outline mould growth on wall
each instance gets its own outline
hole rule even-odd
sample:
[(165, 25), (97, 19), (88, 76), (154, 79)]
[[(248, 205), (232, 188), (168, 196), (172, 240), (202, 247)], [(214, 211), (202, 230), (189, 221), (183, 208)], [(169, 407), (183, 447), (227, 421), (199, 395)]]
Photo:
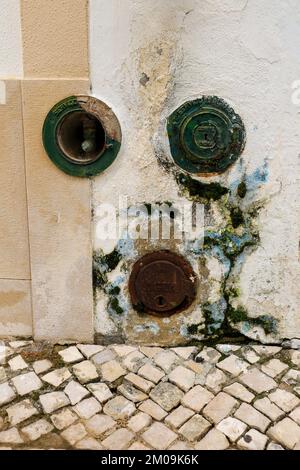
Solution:
[[(205, 279), (203, 286), (210, 293), (198, 301), (193, 314), (186, 313), (186, 318), (179, 321), (178, 328), (178, 345), (197, 340), (202, 341), (213, 341), (222, 338), (246, 338), (249, 331), (254, 328), (261, 328), (265, 335), (272, 335), (277, 333), (277, 321), (268, 313), (254, 318), (249, 315), (245, 307), (239, 304), (239, 280), (235, 270), (243, 263), (244, 256), (256, 249), (260, 242), (257, 221), (258, 212), (264, 205), (262, 201), (245, 204), (244, 200), (248, 194), (253, 193), (253, 180), (248, 189), (246, 176), (241, 184), (228, 187), (219, 183), (206, 183), (174, 170), (173, 174), (178, 186), (181, 197), (204, 204), (207, 211), (218, 212), (221, 218), (218, 224), (206, 228), (203, 240), (187, 241), (178, 245), (177, 249), (190, 261), (198, 266), (198, 274)], [(156, 246), (147, 241), (143, 243), (130, 239), (127, 234), (127, 241), (120, 240), (115, 249), (109, 254), (98, 253), (94, 254), (94, 290), (101, 289), (105, 294), (108, 315), (118, 327), (119, 334), (124, 337), (124, 324), (132, 314), (132, 307), (129, 299), (127, 285), (132, 266), (140, 254), (161, 249), (161, 241), (157, 241)], [(135, 315), (141, 320), (133, 327), (139, 341), (143, 342), (146, 333), (155, 336), (161, 335), (164, 328), (169, 329), (168, 321), (158, 323), (156, 319), (142, 311), (136, 311)], [(217, 262), (223, 272), (215, 281), (212, 265)], [(157, 201), (157, 206), (162, 210), (171, 207), (171, 201), (161, 202)], [(145, 202), (147, 217), (150, 219), (152, 204)], [(196, 313), (200, 307), (200, 315)], [(260, 170), (255, 173), (261, 174)]]

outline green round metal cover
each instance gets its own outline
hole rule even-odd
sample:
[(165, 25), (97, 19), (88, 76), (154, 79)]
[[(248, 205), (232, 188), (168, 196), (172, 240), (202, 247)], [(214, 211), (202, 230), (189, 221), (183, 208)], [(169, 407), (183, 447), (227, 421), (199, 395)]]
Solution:
[(49, 112), (44, 122), (42, 135), (44, 147), (49, 157), (59, 169), (70, 175), (81, 177), (89, 177), (101, 173), (113, 163), (120, 149), (122, 136), (119, 121), (111, 109), (103, 102), (93, 97), (83, 96), (70, 96), (57, 103)]
[(205, 96), (195, 100), (186, 102), (172, 113), (167, 120), (167, 129), (170, 145), (171, 154), (176, 164), (186, 171), (192, 173), (196, 173), (200, 175), (217, 174), (223, 172), (238, 159), (244, 149), (246, 132), (242, 120), (225, 101), (220, 98), (213, 96)]

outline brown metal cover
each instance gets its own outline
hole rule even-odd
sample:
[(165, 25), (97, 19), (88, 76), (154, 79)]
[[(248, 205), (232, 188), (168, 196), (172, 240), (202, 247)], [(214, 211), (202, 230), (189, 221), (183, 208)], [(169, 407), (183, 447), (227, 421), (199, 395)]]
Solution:
[(196, 292), (196, 277), (189, 263), (182, 257), (174, 253), (167, 251), (157, 251), (144, 256), (135, 263), (133, 267), (129, 282), (129, 289), (132, 303), (135, 309), (142, 312), (149, 313), (160, 316), (168, 316), (186, 309), (189, 307), (195, 298)]

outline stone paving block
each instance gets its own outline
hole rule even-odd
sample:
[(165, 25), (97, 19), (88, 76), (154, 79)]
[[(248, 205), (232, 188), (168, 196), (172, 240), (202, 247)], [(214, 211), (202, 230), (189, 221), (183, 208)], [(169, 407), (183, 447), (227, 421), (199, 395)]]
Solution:
[(38, 410), (34, 407), (29, 399), (26, 399), (18, 403), (7, 408), (6, 410), (10, 424), (14, 426), (24, 421), (34, 415), (38, 414)]
[(139, 441), (135, 442), (127, 449), (130, 450), (141, 450), (146, 451), (144, 450), (149, 450), (150, 448), (146, 446), (142, 443)]
[(192, 443), (188, 443), (181, 440), (176, 440), (172, 445), (168, 447), (168, 450), (193, 450), (193, 445)]
[(234, 383), (224, 388), (224, 392), (228, 393), (236, 398), (237, 398), (248, 403), (249, 403), (254, 399), (255, 395), (247, 390), (243, 385), (236, 382), (234, 382)]
[(178, 430), (179, 434), (189, 441), (193, 442), (201, 438), (208, 430), (211, 426), (211, 423), (204, 418), (204, 417), (197, 414), (198, 415), (195, 415), (190, 419)]
[(229, 442), (225, 435), (221, 432), (218, 430), (214, 428), (214, 429), (210, 430), (200, 442), (196, 443), (195, 448), (197, 450), (224, 450), (228, 448), (229, 446)]
[(116, 353), (112, 350), (110, 349), (104, 349), (104, 350), (91, 357), (91, 361), (95, 364), (96, 367), (102, 366), (101, 365), (112, 360), (116, 357)]
[(173, 351), (169, 350), (164, 350), (155, 355), (154, 357), (154, 361), (156, 364), (158, 366), (167, 373), (171, 373), (169, 372), (180, 362), (178, 356)]
[(34, 370), (36, 374), (40, 374), (46, 372), (50, 369), (52, 368), (52, 362), (47, 359), (42, 359), (44, 360), (39, 360), (35, 361), (32, 365)]
[(109, 400), (109, 399), (113, 397), (113, 395), (108, 386), (104, 383), (92, 383), (87, 386), (91, 393), (96, 397), (98, 401), (102, 404)]
[(155, 422), (157, 423), (152, 424), (150, 428), (141, 435), (144, 441), (155, 449), (160, 450), (164, 450), (168, 448), (177, 438), (177, 434), (176, 434), (163, 424)]
[(290, 358), (294, 365), (295, 364), (299, 369), (300, 367), (300, 351), (296, 350), (292, 350), (291, 352), (290, 350)]
[(112, 417), (117, 420), (131, 417), (134, 413), (136, 409), (135, 405), (130, 401), (122, 396), (116, 396), (116, 397), (110, 400), (104, 405), (103, 409), (104, 413)]
[(81, 450), (101, 450), (105, 449), (103, 447), (97, 440), (92, 437), (88, 437), (84, 438), (75, 444), (75, 448)]
[(153, 418), (158, 421), (160, 421), (167, 416), (168, 413), (157, 404), (151, 400), (149, 399), (145, 401), (139, 406), (139, 410), (140, 410), (148, 414)]
[(113, 382), (125, 375), (126, 375), (126, 371), (116, 360), (112, 360), (103, 364), (100, 368), (101, 375), (103, 380), (107, 382)]
[(272, 442), (271, 441), (268, 445), (266, 450), (286, 450), (283, 447), (276, 443)]
[(61, 368), (53, 371), (41, 377), (44, 382), (46, 382), (55, 387), (58, 387), (71, 377), (71, 375), (70, 371), (66, 368)]
[(137, 388), (145, 393), (149, 393), (151, 389), (154, 386), (152, 382), (149, 381), (144, 379), (138, 375), (132, 373), (128, 373), (123, 379), (129, 382)]
[(284, 376), (282, 379), (282, 382), (284, 382), (288, 384), (293, 386), (294, 385), (300, 384), (300, 370), (292, 369), (290, 369)]
[(3, 381), (4, 383), (7, 379), (6, 371), (5, 368), (0, 366), (0, 385)]
[(39, 399), (43, 408), (44, 412), (48, 414), (53, 412), (61, 408), (70, 404), (68, 397), (66, 396), (64, 392), (56, 391), (58, 392), (52, 392), (41, 395), (40, 395)]
[(232, 344), (220, 344), (216, 346), (216, 349), (223, 354), (227, 354), (226, 355), (233, 353), (231, 352), (236, 352), (236, 351), (241, 349), (241, 346)]
[(21, 355), (18, 355), (8, 361), (10, 368), (13, 372), (26, 369), (28, 366), (26, 362), (24, 360)]
[(84, 356), (88, 359), (90, 359), (90, 358), (98, 353), (99, 353), (105, 349), (104, 347), (99, 345), (95, 345), (91, 344), (92, 345), (84, 344), (77, 344), (77, 347)]
[(254, 408), (250, 405), (246, 403), (242, 403), (241, 405), (235, 413), (234, 416), (240, 420), (244, 422), (250, 426), (256, 428), (262, 432), (266, 430), (271, 421), (261, 413)]
[(214, 367), (208, 372), (205, 383), (206, 388), (207, 387), (211, 390), (216, 393), (222, 390), (222, 389), (224, 385), (228, 380), (227, 376), (220, 370)]
[(241, 437), (237, 443), (237, 446), (242, 449), (251, 450), (264, 450), (267, 442), (268, 440), (267, 436), (266, 436), (255, 429), (250, 429), (242, 438)]
[(237, 400), (236, 400), (231, 396), (223, 392), (221, 392), (212, 399), (205, 407), (203, 411), (204, 416), (212, 420), (216, 424), (229, 415), (232, 411), (238, 404)]
[(146, 356), (150, 358), (152, 358), (157, 354), (162, 351), (163, 351), (163, 348), (159, 347), (152, 347), (144, 346), (140, 346), (139, 350), (140, 350), (141, 354), (142, 353)]
[(88, 420), (89, 419), (93, 416), (98, 413), (102, 410), (102, 407), (98, 401), (93, 397), (92, 397), (81, 401), (81, 402), (74, 406), (73, 409), (75, 412), (80, 418)]
[(145, 393), (138, 389), (133, 386), (132, 384), (128, 383), (124, 383), (118, 387), (117, 391), (126, 398), (135, 403), (138, 403), (147, 399), (149, 397)]
[(217, 350), (211, 347), (204, 347), (202, 351), (195, 357), (195, 361), (198, 362), (202, 363), (203, 362), (210, 362), (208, 363), (213, 364), (217, 363), (221, 355)]
[(0, 406), (1, 406), (10, 402), (16, 397), (16, 395), (14, 391), (7, 381), (6, 383), (0, 384)]
[(84, 358), (80, 351), (78, 350), (76, 346), (71, 346), (58, 352), (62, 359), (65, 363), (70, 364), (83, 360)]
[(161, 370), (149, 363), (147, 363), (141, 367), (138, 371), (138, 374), (150, 381), (155, 383), (156, 385), (165, 375), (165, 373)]
[(300, 407), (299, 407), (295, 409), (289, 414), (290, 418), (294, 420), (299, 426), (300, 424)]
[(26, 437), (28, 439), (31, 441), (37, 440), (38, 439), (42, 436), (49, 433), (54, 429), (53, 425), (44, 419), (41, 419), (23, 428), (22, 427), (22, 432)]
[(254, 350), (252, 348), (244, 347), (246, 348), (242, 348), (242, 354), (245, 359), (250, 363), (253, 364), (259, 361), (260, 360), (260, 356), (256, 354)]
[(78, 419), (77, 415), (68, 408), (66, 408), (52, 415), (51, 416), (50, 418), (53, 424), (58, 430), (62, 430), (72, 425)]
[(32, 344), (34, 342), (31, 340), (17, 340), (15, 341), (9, 342), (9, 344), (10, 348), (17, 349), (21, 349)]
[(85, 426), (88, 432), (94, 436), (99, 437), (103, 434), (110, 430), (114, 429), (116, 425), (117, 424), (115, 420), (109, 416), (101, 414), (97, 414), (93, 416), (93, 417), (86, 421)]
[(271, 360), (265, 363), (261, 366), (261, 370), (268, 375), (273, 378), (282, 373), (288, 369), (288, 365), (284, 363), (278, 359), (271, 359)]
[(273, 356), (281, 351), (282, 347), (274, 346), (255, 345), (254, 344), (251, 348), (255, 350), (257, 354), (265, 356)]
[(289, 412), (293, 410), (296, 406), (300, 404), (300, 399), (292, 393), (282, 389), (277, 389), (277, 390), (273, 392), (268, 395), (269, 399), (273, 402), (280, 408), (286, 412)]
[(151, 417), (147, 414), (142, 412), (140, 412), (133, 416), (132, 416), (128, 422), (128, 426), (133, 432), (137, 433), (143, 430), (150, 425), (152, 421)]
[(184, 362), (184, 366), (185, 366), (191, 370), (196, 374), (196, 381), (194, 382), (197, 382), (197, 377), (200, 375), (205, 375), (206, 376), (208, 372), (212, 367), (212, 365), (205, 363), (198, 363), (192, 360), (189, 360)]
[(169, 375), (168, 377), (170, 382), (176, 385), (185, 392), (186, 392), (191, 388), (194, 386), (195, 380), (195, 373), (192, 371), (182, 366), (177, 366)]
[(112, 348), (119, 357), (124, 357), (133, 352), (137, 351), (137, 348), (135, 347), (123, 344), (119, 345), (114, 345)]
[(71, 404), (74, 405), (81, 401), (84, 398), (90, 394), (90, 392), (84, 387), (77, 382), (73, 380), (72, 381), (68, 383), (64, 390), (65, 394), (67, 395), (69, 399)]
[(217, 363), (217, 367), (229, 373), (235, 377), (246, 371), (249, 366), (249, 364), (245, 361), (233, 354), (221, 361)]
[(10, 430), (0, 432), (0, 443), (3, 444), (21, 444), (24, 442), (17, 429), (18, 428), (13, 427), (13, 428), (8, 429)]
[(295, 388), (294, 386), (294, 391), (299, 397), (300, 395), (300, 386), (296, 386)]
[(134, 434), (127, 429), (126, 428), (122, 428), (117, 430), (108, 437), (103, 441), (102, 440), (102, 445), (106, 448), (110, 450), (122, 450), (127, 449), (130, 444), (134, 438)]
[(126, 368), (130, 371), (135, 373), (136, 372), (141, 368), (146, 361), (146, 356), (139, 351), (134, 351), (130, 353), (123, 359), (123, 364), (125, 368)]
[(7, 364), (7, 359), (15, 354), (15, 351), (11, 348), (8, 346), (3, 343), (5, 342), (1, 342), (0, 345), (0, 364)]
[(184, 394), (179, 388), (172, 384), (167, 382), (161, 382), (153, 388), (149, 395), (151, 399), (161, 406), (164, 409), (169, 412), (179, 404)]
[(12, 379), (13, 384), (17, 391), (19, 395), (23, 396), (32, 392), (33, 391), (39, 390), (42, 386), (43, 385), (41, 381), (37, 375), (33, 372), (28, 372), (28, 373), (20, 375), (17, 376)]
[(268, 436), (277, 441), (281, 444), (290, 449), (293, 449), (296, 444), (300, 441), (300, 428), (294, 421), (287, 417), (282, 420), (278, 422), (267, 431)]
[(82, 362), (81, 362), (73, 366), (73, 371), (76, 376), (81, 383), (84, 384), (92, 381), (98, 378), (99, 376), (97, 370), (95, 366), (91, 361), (87, 360)]
[(199, 385), (198, 385), (185, 394), (181, 401), (182, 405), (183, 405), (197, 412), (200, 412), (205, 405), (211, 401), (214, 397), (214, 395), (210, 392), (201, 386)]
[(266, 397), (264, 397), (264, 398), (256, 400), (253, 404), (254, 407), (268, 417), (273, 421), (278, 420), (278, 419), (283, 417), (285, 413), (278, 407), (273, 403)]
[(79, 441), (83, 439), (87, 434), (85, 428), (82, 423), (78, 423), (72, 425), (66, 429), (61, 433), (61, 435), (69, 444), (73, 446), (74, 445)]
[(277, 385), (275, 381), (267, 375), (263, 373), (259, 370), (257, 368), (253, 368), (244, 374), (239, 377), (239, 381), (250, 388), (255, 392), (259, 394), (269, 391), (277, 387)]
[(247, 428), (247, 425), (243, 422), (235, 418), (231, 417), (228, 417), (224, 419), (216, 426), (217, 429), (230, 439), (230, 441), (234, 442), (244, 433)]
[(189, 347), (179, 347), (171, 348), (177, 355), (185, 360), (188, 360), (191, 356), (197, 352), (197, 347), (191, 346)]
[(172, 427), (177, 428), (181, 426), (189, 419), (194, 415), (194, 411), (188, 408), (186, 408), (181, 405), (173, 411), (166, 417), (165, 422)]

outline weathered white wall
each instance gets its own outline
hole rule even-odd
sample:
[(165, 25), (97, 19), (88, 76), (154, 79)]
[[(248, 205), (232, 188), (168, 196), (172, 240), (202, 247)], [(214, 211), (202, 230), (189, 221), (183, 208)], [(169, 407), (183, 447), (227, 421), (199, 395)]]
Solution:
[[(131, 202), (175, 201), (179, 198), (177, 185), (173, 177), (158, 164), (158, 159), (171, 160), (165, 131), (165, 118), (182, 103), (205, 94), (218, 96), (226, 100), (243, 119), (247, 133), (247, 144), (241, 159), (223, 175), (201, 180), (207, 182), (218, 181), (230, 189), (233, 195), (239, 181), (246, 180), (248, 190), (246, 198), (239, 202), (245, 212), (258, 203), (263, 206), (255, 223), (259, 232), (260, 242), (255, 248), (246, 249), (232, 268), (228, 283), (238, 289), (238, 297), (231, 299), (233, 307), (246, 307), (249, 318), (267, 315), (278, 321), (275, 333), (266, 335), (263, 329), (244, 321), (233, 326), (248, 336), (265, 341), (277, 341), (285, 338), (300, 337), (300, 316), (299, 311), (300, 285), (299, 244), (300, 197), (299, 180), (299, 108), (291, 102), (293, 80), (300, 79), (300, 64), (298, 58), (300, 47), (300, 3), (296, 0), (110, 0), (90, 0), (90, 53), (92, 94), (111, 105), (121, 122), (123, 139), (120, 155), (112, 166), (94, 181), (94, 208), (102, 202), (117, 203), (118, 194), (128, 195)], [(107, 296), (99, 291), (97, 295), (96, 330), (102, 334), (118, 334), (117, 319), (107, 312)], [(222, 279), (222, 266), (211, 259), (207, 261), (209, 291), (216, 279)], [(126, 318), (120, 325), (124, 330), (134, 314), (127, 302), (126, 286), (122, 285)], [(104, 246), (95, 236), (94, 249), (110, 252), (114, 246)], [(154, 326), (152, 335), (145, 341), (160, 342), (161, 338)], [(131, 261), (141, 251), (127, 250), (123, 256)], [(193, 314), (201, 325), (204, 316), (196, 308)], [(227, 222), (216, 215), (214, 229)], [(220, 210), (220, 204), (211, 204), (213, 213)], [(117, 271), (109, 275), (112, 280), (117, 278)], [(221, 291), (216, 289), (217, 295), (209, 294), (216, 300)], [(211, 271), (218, 264), (217, 274)], [(126, 276), (121, 279), (121, 284), (126, 282)], [(184, 253), (185, 246), (177, 249)], [(133, 334), (132, 339), (140, 340)]]
[(21, 77), (23, 74), (22, 47), (21, 29), (20, 10), (20, 0), (0, 0), (0, 9), (1, 13), (0, 18), (0, 70), (1, 78), (8, 78)]

